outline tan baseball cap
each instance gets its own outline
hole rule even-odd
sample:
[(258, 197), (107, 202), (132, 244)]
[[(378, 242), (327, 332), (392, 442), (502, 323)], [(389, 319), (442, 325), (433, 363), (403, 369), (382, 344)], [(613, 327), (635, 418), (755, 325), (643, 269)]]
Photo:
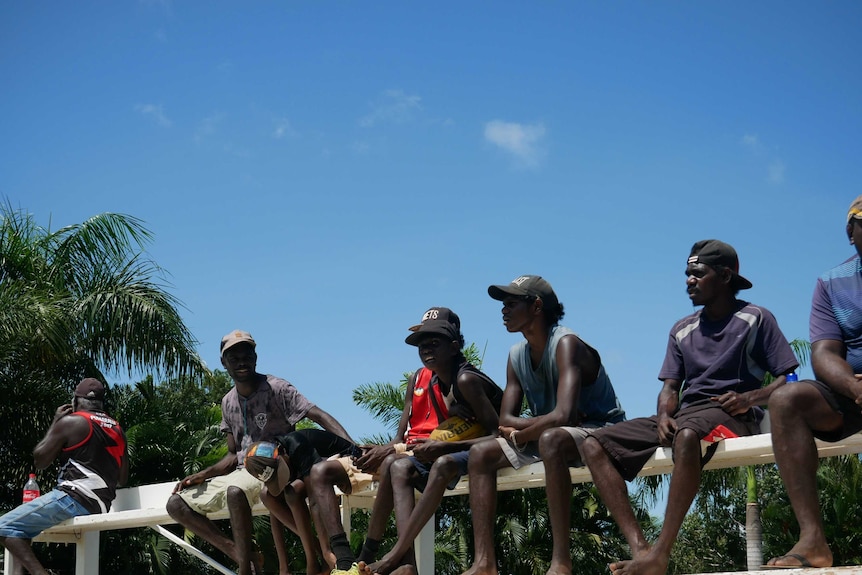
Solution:
[(249, 332), (239, 330), (235, 330), (223, 336), (220, 346), (220, 353), (223, 358), (228, 349), (240, 343), (248, 343), (254, 348), (256, 347), (256, 343)]

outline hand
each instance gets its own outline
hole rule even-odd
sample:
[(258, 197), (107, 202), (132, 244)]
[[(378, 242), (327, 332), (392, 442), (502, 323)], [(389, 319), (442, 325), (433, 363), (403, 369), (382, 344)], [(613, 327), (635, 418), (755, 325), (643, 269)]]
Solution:
[(710, 398), (713, 401), (719, 403), (723, 410), (732, 415), (739, 415), (748, 411), (751, 406), (748, 394), (744, 393), (740, 394), (732, 391), (721, 395), (722, 396)]
[(855, 374), (856, 381), (855, 392), (855, 396), (854, 400), (857, 405), (862, 406), (862, 374)]
[(184, 489), (188, 487), (202, 483), (205, 481), (205, 477), (200, 473), (196, 473), (185, 478), (179, 481), (172, 492), (174, 494), (178, 493)]
[(55, 423), (67, 415), (72, 414), (73, 410), (72, 404), (64, 404), (59, 406), (56, 411), (53, 420), (54, 424)]
[(444, 448), (446, 442), (424, 438), (417, 438), (411, 445), (414, 456), (421, 462), (426, 464), (431, 463), (446, 452)]
[(367, 473), (372, 473), (376, 472), (386, 457), (395, 452), (393, 445), (362, 445), (363, 454), (355, 460), (355, 465), (363, 471)]
[(658, 435), (660, 444), (664, 447), (668, 447), (672, 446), (674, 436), (677, 429), (677, 425), (675, 421), (672, 417), (665, 415), (660, 415), (658, 418)]
[(517, 431), (517, 429), (513, 427), (509, 426), (499, 426), (498, 429), (500, 437), (502, 437), (511, 441), (511, 436), (513, 432)]

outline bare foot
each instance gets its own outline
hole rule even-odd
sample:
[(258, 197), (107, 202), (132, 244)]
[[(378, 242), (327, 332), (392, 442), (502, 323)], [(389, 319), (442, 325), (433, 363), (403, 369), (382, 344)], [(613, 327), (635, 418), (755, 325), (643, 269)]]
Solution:
[(609, 564), (609, 568), (614, 575), (664, 575), (666, 572), (669, 558), (658, 556), (652, 553), (648, 553), (631, 560), (621, 561)]
[(767, 566), (784, 567), (831, 567), (833, 563), (833, 555), (827, 544), (814, 547), (803, 546), (801, 543), (797, 543), (791, 550), (784, 555), (772, 558), (767, 562)]
[(474, 563), (467, 571), (461, 575), (499, 575), (495, 565), (489, 568), (484, 568), (479, 566)]
[(369, 569), (376, 575), (388, 575), (396, 569), (401, 566), (400, 558), (395, 558), (391, 552), (385, 555), (378, 561), (368, 565)]
[(556, 564), (552, 561), (551, 565), (545, 575), (572, 575), (572, 570), (570, 566)]

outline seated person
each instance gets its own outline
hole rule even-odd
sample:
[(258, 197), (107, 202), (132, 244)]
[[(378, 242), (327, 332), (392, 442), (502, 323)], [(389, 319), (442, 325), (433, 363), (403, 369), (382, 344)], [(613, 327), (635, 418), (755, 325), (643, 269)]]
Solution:
[[(488, 288), (489, 295), (502, 303), (503, 324), (510, 333), (521, 333), (525, 339), (511, 347), (507, 367), (507, 381), (500, 413), (500, 437), (474, 446), (470, 453), (469, 475), (475, 554), (470, 574), (497, 573), (493, 534), (496, 504), (496, 479), (498, 470), (507, 467), (518, 468), (539, 461), (544, 461), (547, 495), (553, 543), (551, 563), (548, 573), (570, 573), (572, 568), (570, 549), (570, 500), (572, 491), (569, 467), (580, 464), (579, 444), (590, 431), (623, 420), (625, 416), (597, 351), (569, 329), (558, 324), (564, 315), (564, 310), (549, 282), (539, 276), (523, 275), (506, 285), (493, 285)], [(522, 403), (526, 397), (531, 417), (520, 417)]]
[[(772, 392), (784, 384), (786, 376), (799, 366), (794, 354), (772, 314), (764, 308), (736, 298), (738, 291), (752, 287), (751, 282), (739, 275), (738, 253), (729, 245), (716, 240), (705, 240), (694, 243), (687, 261), (686, 274), (687, 291), (692, 304), (703, 308), (675, 323), (670, 332), (665, 359), (658, 378), (664, 383), (658, 397), (658, 415), (628, 421), (596, 431), (583, 442), (581, 450), (600, 495), (619, 526), (631, 549), (632, 560), (612, 562), (609, 567), (615, 575), (665, 573), (672, 548), (684, 518), (698, 490), (703, 465), (711, 458), (721, 439), (758, 433), (762, 410), (756, 406), (764, 405)], [(674, 464), (663, 525), (657, 542), (647, 542), (629, 502), (625, 481), (633, 479), (659, 446), (672, 447)], [(777, 376), (770, 385), (761, 387), (766, 372)]]
[[(416, 372), (407, 387), (404, 407), (397, 433), (389, 444), (378, 446), (367, 446), (364, 454), (355, 462), (362, 470), (379, 472), (379, 485), (370, 520), (367, 536), (360, 559), (369, 562), (377, 552), (390, 513), (395, 510), (399, 539), (396, 546), (377, 567), (387, 573), (405, 561), (412, 562), (412, 541), (437, 508), (447, 486), (453, 486), (466, 471), (468, 451), (471, 445), (496, 430), (499, 405), (502, 392), (490, 379), (466, 360), (462, 352), (464, 341), (458, 316), (448, 308), (430, 308), (424, 315), (421, 324), (412, 327), (406, 343), (417, 346), (424, 367)], [(347, 541), (331, 487), (345, 471), (329, 462), (314, 465), (310, 479), (312, 499), (319, 505), (324, 528), (330, 536), (330, 544), (336, 556), (337, 569), (333, 573), (359, 574), (358, 566)], [(473, 438), (453, 441), (430, 441), (431, 433), (455, 413), (460, 413), (477, 424), (470, 426)], [(413, 488), (425, 491), (416, 504)]]
[[(330, 432), (317, 429), (302, 429), (275, 438), (270, 442), (257, 442), (250, 447), (245, 458), (245, 469), (253, 476), (264, 483), (268, 497), (263, 498), (265, 505), (282, 524), (287, 525), (299, 535), (306, 555), (306, 572), (311, 573), (325, 572), (317, 561), (318, 553), (322, 553), (327, 563), (333, 563), (327, 539), (321, 535), (319, 544), (314, 537), (308, 508), (306, 504), (306, 483), (313, 465), (325, 460), (331, 460), (347, 468), (352, 466), (351, 459), (361, 454), (361, 449), (351, 442)], [(359, 473), (342, 478), (348, 482), (337, 486), (347, 493), (352, 489), (365, 487), (372, 479), (372, 475)]]
[(812, 344), (812, 365), (816, 381), (803, 381), (785, 386), (774, 393), (769, 400), (773, 447), (777, 463), (800, 528), (800, 539), (787, 554), (770, 559), (767, 565), (775, 567), (830, 567), (833, 563), (833, 556), (825, 537), (816, 487), (817, 455), (814, 438), (829, 442), (838, 441), (862, 430), (862, 300), (859, 296), (862, 288), (862, 195), (852, 202), (847, 218), (846, 233), (856, 252), (852, 257), (823, 275), (817, 281), (810, 311), (810, 340)]

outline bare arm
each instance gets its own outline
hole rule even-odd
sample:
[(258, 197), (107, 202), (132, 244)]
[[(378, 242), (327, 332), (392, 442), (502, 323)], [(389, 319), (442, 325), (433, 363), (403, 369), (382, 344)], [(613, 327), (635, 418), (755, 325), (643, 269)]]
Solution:
[(842, 341), (832, 340), (819, 340), (812, 345), (812, 365), (815, 376), (818, 380), (826, 384), (837, 393), (853, 399), (858, 405), (862, 405), (862, 382), (856, 376), (853, 369), (846, 360), (846, 346)]
[(314, 405), (307, 413), (306, 417), (317, 423), (325, 429), (353, 443), (355, 443), (348, 433), (336, 419), (327, 412)]
[(523, 389), (520, 381), (512, 365), (510, 359), (507, 364), (507, 381), (502, 400), (499, 421), (500, 432), (504, 428), (508, 428), (518, 430), (526, 426), (527, 419), (520, 417), (521, 407), (524, 395)]
[(72, 415), (72, 404), (63, 404), (56, 411), (53, 422), (43, 438), (36, 446), (33, 453), (35, 467), (39, 470), (47, 468), (59, 455), (64, 447), (75, 444), (86, 438), (89, 432), (89, 421), (81, 416)]
[(228, 452), (223, 458), (211, 466), (194, 474), (188, 476), (182, 479), (175, 487), (173, 493), (176, 493), (187, 487), (199, 484), (210, 478), (228, 474), (236, 469), (238, 462), (237, 452), (235, 439), (233, 433), (228, 433), (226, 437), (227, 442)]
[(413, 395), (417, 374), (414, 374), (407, 386), (405, 397), (404, 405), (399, 423), (398, 430), (390, 442), (384, 445), (363, 445), (363, 455), (355, 460), (356, 465), (365, 472), (372, 473), (376, 472), (380, 465), (386, 457), (395, 452), (395, 445), (404, 442), (404, 438), (407, 431), (412, 404), (411, 399)]
[(458, 389), (478, 421), (488, 433), (482, 437), (471, 439), (455, 441), (440, 441), (428, 439), (419, 439), (414, 443), (413, 452), (416, 457), (425, 462), (430, 462), (447, 453), (454, 453), (467, 450), (474, 444), (488, 439), (488, 435), (496, 435), (498, 428), (498, 415), (485, 392), (484, 381), (478, 376), (472, 373), (465, 372), (458, 379)]
[(576, 425), (578, 421), (578, 406), (581, 389), (585, 378), (585, 373), (597, 373), (596, 359), (586, 346), (574, 335), (569, 335), (561, 338), (556, 351), (556, 358), (559, 375), (556, 404), (551, 412), (524, 420), (526, 425), (522, 426), (517, 435), (517, 443), (522, 444), (529, 441), (536, 441), (544, 431), (550, 428), (568, 425)]
[(681, 381), (673, 379), (665, 379), (658, 398), (657, 407), (657, 421), (659, 438), (661, 445), (667, 447), (671, 445), (677, 426), (673, 417), (677, 410), (679, 405), (679, 393), (681, 386)]

